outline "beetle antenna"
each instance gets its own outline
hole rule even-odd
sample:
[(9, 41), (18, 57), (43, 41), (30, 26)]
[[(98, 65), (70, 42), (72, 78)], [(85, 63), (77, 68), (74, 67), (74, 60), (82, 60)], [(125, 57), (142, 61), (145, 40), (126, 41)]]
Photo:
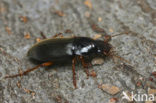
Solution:
[(118, 34), (112, 35), (111, 38), (114, 37), (121, 35), (124, 35), (120, 33)]
[(120, 32), (122, 33), (115, 34), (110, 37), (115, 37), (116, 36), (128, 34), (128, 32)]
[(128, 32), (123, 32), (118, 34), (112, 35), (104, 35), (104, 42), (109, 42), (112, 38), (116, 36), (128, 34)]
[(119, 59), (120, 59), (120, 60), (125, 62), (129, 64), (131, 64), (129, 61), (117, 55), (112, 55), (113, 59), (114, 57)]
[(123, 58), (116, 54), (115, 55), (115, 51), (113, 51), (113, 47), (109, 55), (110, 56), (114, 59), (112, 60), (115, 61), (114, 58), (120, 59), (120, 60), (125, 62), (129, 64), (131, 64), (129, 61)]

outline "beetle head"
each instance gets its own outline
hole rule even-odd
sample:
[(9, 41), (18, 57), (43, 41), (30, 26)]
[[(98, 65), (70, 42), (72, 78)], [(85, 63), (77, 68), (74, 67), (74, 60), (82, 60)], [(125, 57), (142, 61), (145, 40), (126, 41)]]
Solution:
[(108, 56), (110, 54), (112, 47), (112, 45), (107, 42), (99, 40), (96, 40), (97, 52), (98, 54), (104, 56)]

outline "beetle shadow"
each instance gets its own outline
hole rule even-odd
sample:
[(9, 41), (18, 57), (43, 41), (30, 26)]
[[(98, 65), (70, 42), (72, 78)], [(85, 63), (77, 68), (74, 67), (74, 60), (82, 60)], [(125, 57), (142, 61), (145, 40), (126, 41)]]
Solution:
[[(68, 61), (64, 62), (52, 62), (52, 65), (43, 67), (47, 70), (54, 68), (62, 67), (67, 66), (72, 66), (72, 63)], [(46, 62), (44, 61), (38, 61), (34, 59), (29, 59), (30, 62), (36, 65), (40, 65), (41, 64)]]
[[(57, 69), (59, 71), (63, 71), (65, 70), (63, 69), (72, 70), (72, 61), (64, 61), (62, 62), (52, 62), (54, 63), (50, 66), (47, 66), (43, 68), (47, 71), (49, 71), (53, 69)], [(80, 69), (84, 69), (82, 64), (80, 60), (78, 59), (76, 59), (76, 63), (75, 68), (76, 66), (76, 71)], [(30, 61), (31, 62), (36, 65), (39, 65), (46, 62), (43, 61), (39, 61), (31, 59), (29, 59)], [(90, 63), (91, 64), (91, 62), (93, 58), (87, 58), (85, 59), (84, 59), (86, 63)], [(106, 61), (112, 58), (107, 57), (101, 57), (105, 60), (103, 61)], [(95, 65), (91, 65), (89, 68), (88, 66), (88, 69), (94, 66), (96, 66), (96, 63)], [(97, 65), (101, 65), (102, 64), (97, 64)], [(69, 69), (68, 68), (69, 66)]]
[[(44, 70), (50, 71), (52, 69), (57, 69), (59, 71), (64, 71), (64, 69), (71, 70), (72, 70), (72, 62), (58, 62), (60, 63), (56, 62), (52, 65), (44, 68), (46, 69)], [(78, 69), (83, 69), (80, 61), (77, 61), (76, 65), (75, 66), (76, 70), (74, 71), (80, 70)]]
[[(53, 70), (51, 69), (56, 69), (60, 71), (64, 71), (65, 68), (66, 70), (69, 66), (69, 70), (73, 69), (72, 68), (72, 61), (64, 61), (62, 62), (53, 62), (53, 64), (49, 66), (44, 67), (45, 70), (48, 71)], [(33, 59), (29, 59), (30, 62), (36, 65), (39, 65), (46, 62), (43, 61), (38, 61)], [(83, 69), (82, 65), (80, 60), (77, 60), (76, 63), (75, 67), (79, 69), (76, 69), (76, 71), (80, 69)]]

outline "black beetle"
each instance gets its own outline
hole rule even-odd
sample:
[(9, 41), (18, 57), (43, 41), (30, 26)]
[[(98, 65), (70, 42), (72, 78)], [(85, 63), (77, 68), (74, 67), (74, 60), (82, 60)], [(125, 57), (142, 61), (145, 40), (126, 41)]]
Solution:
[(72, 61), (75, 56), (81, 56), (85, 58), (91, 57), (104, 56), (108, 55), (109, 52), (112, 47), (108, 42), (105, 42), (101, 40), (94, 40), (90, 38), (86, 37), (74, 37), (72, 38), (60, 38), (50, 39), (44, 40), (34, 45), (28, 52), (28, 56), (29, 58), (43, 63), (46, 62), (50, 61), (54, 63), (57, 62), (61, 62)]
[[(75, 69), (75, 64), (78, 57), (82, 63), (83, 67), (85, 68), (89, 65), (84, 61), (91, 59), (95, 57), (108, 57), (111, 53), (112, 46), (110, 45), (108, 41), (111, 39), (111, 36), (104, 36), (108, 39), (102, 40), (95, 40), (91, 38), (87, 37), (80, 37), (62, 38), (54, 38), (42, 40), (42, 41), (36, 44), (31, 48), (29, 49), (28, 53), (28, 57), (32, 60), (34, 60), (40, 62), (41, 64), (36, 66), (36, 67), (29, 69), (21, 73), (14, 75), (7, 76), (4, 78), (10, 78), (24, 75), (31, 71), (32, 71), (42, 66), (49, 66), (53, 64), (58, 63), (68, 62), (68, 61), (72, 63), (73, 77), (73, 83), (76, 89), (76, 81), (75, 74), (76, 76)], [(88, 75), (87, 69), (86, 71), (87, 75)]]

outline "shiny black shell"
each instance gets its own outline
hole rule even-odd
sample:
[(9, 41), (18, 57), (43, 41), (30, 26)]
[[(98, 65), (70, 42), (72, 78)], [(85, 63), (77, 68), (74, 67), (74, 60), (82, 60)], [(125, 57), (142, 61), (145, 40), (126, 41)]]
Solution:
[(43, 62), (50, 62), (48, 61), (55, 62), (67, 62), (67, 61), (71, 62), (74, 57), (78, 56), (82, 56), (85, 58), (93, 58), (99, 56), (103, 56), (103, 57), (107, 56), (107, 55), (110, 51), (112, 47), (108, 42), (105, 42), (101, 40), (94, 40), (90, 38), (86, 37), (74, 37), (72, 38), (61, 38), (47, 39), (40, 42), (36, 44), (28, 51), (28, 55), (29, 59), (37, 61), (42, 63)]

